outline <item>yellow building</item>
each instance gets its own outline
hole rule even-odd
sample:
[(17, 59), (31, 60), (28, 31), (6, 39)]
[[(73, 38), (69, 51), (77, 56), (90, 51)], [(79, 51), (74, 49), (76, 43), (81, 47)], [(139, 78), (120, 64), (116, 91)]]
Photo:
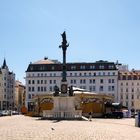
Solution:
[(15, 88), (15, 109), (20, 112), (22, 109), (23, 108), (25, 107), (25, 87), (20, 81), (16, 81)]

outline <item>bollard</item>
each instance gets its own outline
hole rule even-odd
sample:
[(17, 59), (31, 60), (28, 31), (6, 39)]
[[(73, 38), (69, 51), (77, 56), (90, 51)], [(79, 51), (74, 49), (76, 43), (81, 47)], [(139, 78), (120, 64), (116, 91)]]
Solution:
[(138, 127), (140, 127), (140, 112), (138, 112)]

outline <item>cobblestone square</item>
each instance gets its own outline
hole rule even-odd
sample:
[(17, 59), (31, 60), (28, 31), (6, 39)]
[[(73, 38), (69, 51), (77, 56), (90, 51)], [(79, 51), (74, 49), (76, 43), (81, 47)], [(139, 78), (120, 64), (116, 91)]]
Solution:
[(135, 119), (105, 119), (97, 119), (93, 118), (91, 122), (89, 121), (65, 121), (67, 120), (61, 121), (40, 120), (38, 118), (34, 118), (21, 115), (14, 115), (16, 116), (12, 116), (0, 117), (0, 140), (139, 140), (140, 138), (140, 128), (136, 127), (135, 126)]

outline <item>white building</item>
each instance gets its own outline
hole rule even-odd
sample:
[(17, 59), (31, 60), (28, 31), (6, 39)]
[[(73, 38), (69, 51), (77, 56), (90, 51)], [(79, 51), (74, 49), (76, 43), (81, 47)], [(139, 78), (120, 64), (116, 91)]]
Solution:
[[(94, 63), (67, 63), (67, 78), (68, 86), (73, 86), (85, 89), (89, 91), (93, 91), (98, 93), (112, 95), (114, 96), (116, 101), (117, 101), (117, 93), (118, 87), (117, 89), (118, 71), (115, 64), (115, 63), (100, 60)], [(29, 64), (29, 65), (26, 72), (26, 106), (29, 111), (32, 107), (32, 103), (31, 100), (34, 95), (43, 94), (48, 93), (46, 92), (54, 91), (54, 87), (56, 84), (59, 88), (61, 83), (62, 68), (62, 64), (59, 62), (55, 60), (50, 60), (46, 58), (43, 59), (45, 60), (41, 60), (34, 63)]]
[(118, 85), (118, 96), (119, 102), (121, 102), (124, 106), (128, 107), (129, 110), (134, 110), (138, 109), (135, 104), (138, 101), (140, 101), (140, 71), (121, 71), (119, 72)]
[(5, 58), (2, 66), (0, 69), (0, 110), (2, 110), (13, 109), (14, 105), (14, 97), (15, 81), (15, 75), (14, 73), (9, 71), (7, 64), (6, 66), (6, 61)]

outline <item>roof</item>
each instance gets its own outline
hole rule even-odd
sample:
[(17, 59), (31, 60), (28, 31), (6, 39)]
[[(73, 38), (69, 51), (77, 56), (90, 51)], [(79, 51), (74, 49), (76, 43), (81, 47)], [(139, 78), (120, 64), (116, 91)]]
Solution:
[[(68, 71), (92, 71), (90, 70), (98, 71), (109, 70), (113, 70), (111, 71), (117, 70), (115, 63), (111, 62), (103, 61), (96, 61), (98, 62), (94, 62), (86, 63), (87, 62), (82, 63), (84, 62), (80, 63), (82, 62), (76, 63), (68, 63), (66, 64), (67, 70)], [(42, 59), (44, 60), (40, 60), (36, 62), (32, 63), (30, 63), (28, 67), (26, 72), (37, 72), (42, 71), (40, 72), (45, 71), (62, 71), (63, 67), (63, 64), (61, 63), (57, 60), (51, 60), (47, 58)]]
[(44, 59), (34, 62), (33, 64), (56, 64), (61, 63), (57, 60), (52, 60), (45, 57)]

